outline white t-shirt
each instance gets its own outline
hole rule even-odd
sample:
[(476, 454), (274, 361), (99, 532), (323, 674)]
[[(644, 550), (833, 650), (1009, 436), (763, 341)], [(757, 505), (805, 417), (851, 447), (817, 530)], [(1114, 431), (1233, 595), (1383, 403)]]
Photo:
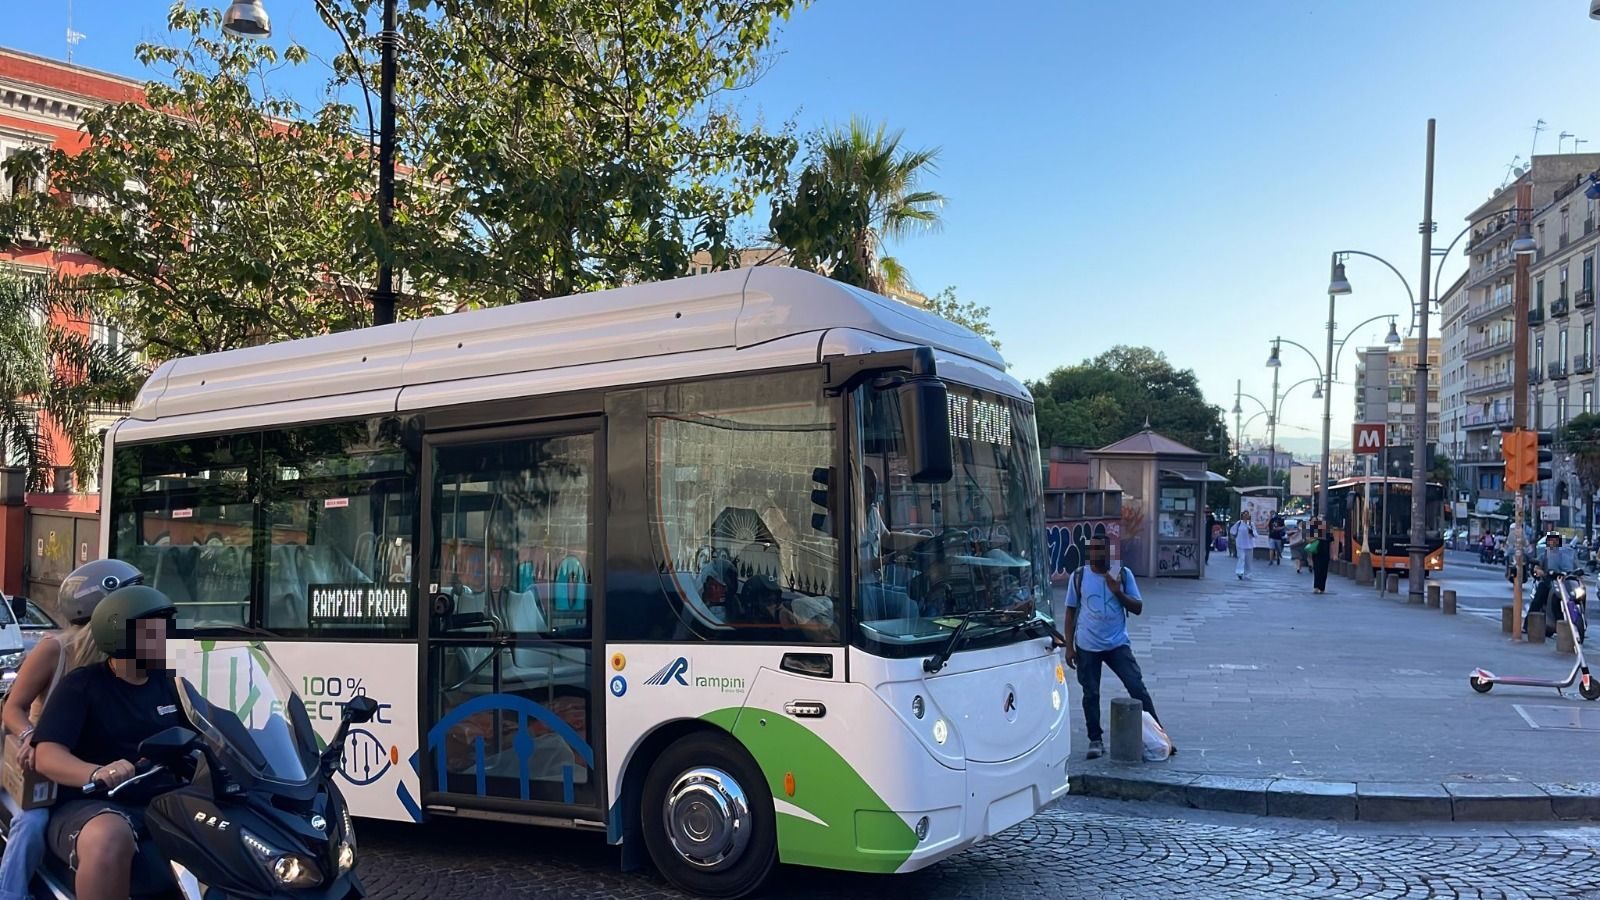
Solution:
[(1252, 521), (1245, 519), (1241, 519), (1233, 526), (1233, 534), (1237, 547), (1242, 550), (1252, 550), (1254, 546), (1255, 531)]

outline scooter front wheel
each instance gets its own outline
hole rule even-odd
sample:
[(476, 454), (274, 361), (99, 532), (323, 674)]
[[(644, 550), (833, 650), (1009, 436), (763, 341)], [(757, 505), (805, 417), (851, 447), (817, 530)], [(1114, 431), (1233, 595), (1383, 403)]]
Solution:
[(1472, 688), (1480, 694), (1489, 692), (1493, 686), (1493, 682), (1483, 679), (1476, 675), (1469, 676), (1469, 682)]
[(1600, 700), (1600, 678), (1591, 677), (1587, 680), (1587, 684), (1580, 680), (1579, 687), (1579, 692), (1583, 699), (1590, 701)]

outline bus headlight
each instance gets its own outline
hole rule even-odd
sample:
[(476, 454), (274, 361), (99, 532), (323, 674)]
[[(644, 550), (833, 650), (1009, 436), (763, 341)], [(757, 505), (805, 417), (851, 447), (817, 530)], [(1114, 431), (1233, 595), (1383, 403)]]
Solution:
[(932, 734), (934, 739), (937, 744), (942, 745), (948, 740), (948, 727), (946, 722), (941, 718), (935, 721), (932, 728)]
[(1059, 711), (1061, 707), (1061, 695), (1059, 690), (1053, 690), (1051, 695), (1052, 699), (1052, 706), (1055, 711)]

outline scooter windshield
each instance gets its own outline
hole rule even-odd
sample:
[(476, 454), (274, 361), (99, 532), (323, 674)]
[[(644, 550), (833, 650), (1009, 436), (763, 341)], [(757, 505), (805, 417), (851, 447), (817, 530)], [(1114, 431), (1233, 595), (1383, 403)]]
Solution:
[(191, 653), (176, 667), (181, 697), (190, 722), (218, 755), (227, 760), (230, 768), (240, 769), (255, 778), (293, 785), (309, 783), (317, 771), (318, 757), (308, 718), (290, 680), (265, 649), (254, 644), (206, 644), (196, 653)]

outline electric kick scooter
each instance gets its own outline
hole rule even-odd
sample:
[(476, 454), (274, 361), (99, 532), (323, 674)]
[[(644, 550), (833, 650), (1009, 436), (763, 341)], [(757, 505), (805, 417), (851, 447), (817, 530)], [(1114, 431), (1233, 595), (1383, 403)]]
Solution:
[(1476, 668), (1469, 678), (1470, 686), (1479, 693), (1487, 693), (1497, 684), (1552, 688), (1561, 696), (1565, 696), (1564, 690), (1576, 684), (1583, 699), (1591, 701), (1600, 699), (1600, 678), (1591, 675), (1583, 650), (1586, 625), (1584, 609), (1585, 593), (1580, 574), (1572, 572), (1556, 576), (1551, 586), (1551, 599), (1557, 601), (1556, 608), (1560, 609), (1571, 626), (1574, 640), (1575, 660), (1571, 672), (1561, 681), (1523, 676), (1498, 676), (1482, 668)]

